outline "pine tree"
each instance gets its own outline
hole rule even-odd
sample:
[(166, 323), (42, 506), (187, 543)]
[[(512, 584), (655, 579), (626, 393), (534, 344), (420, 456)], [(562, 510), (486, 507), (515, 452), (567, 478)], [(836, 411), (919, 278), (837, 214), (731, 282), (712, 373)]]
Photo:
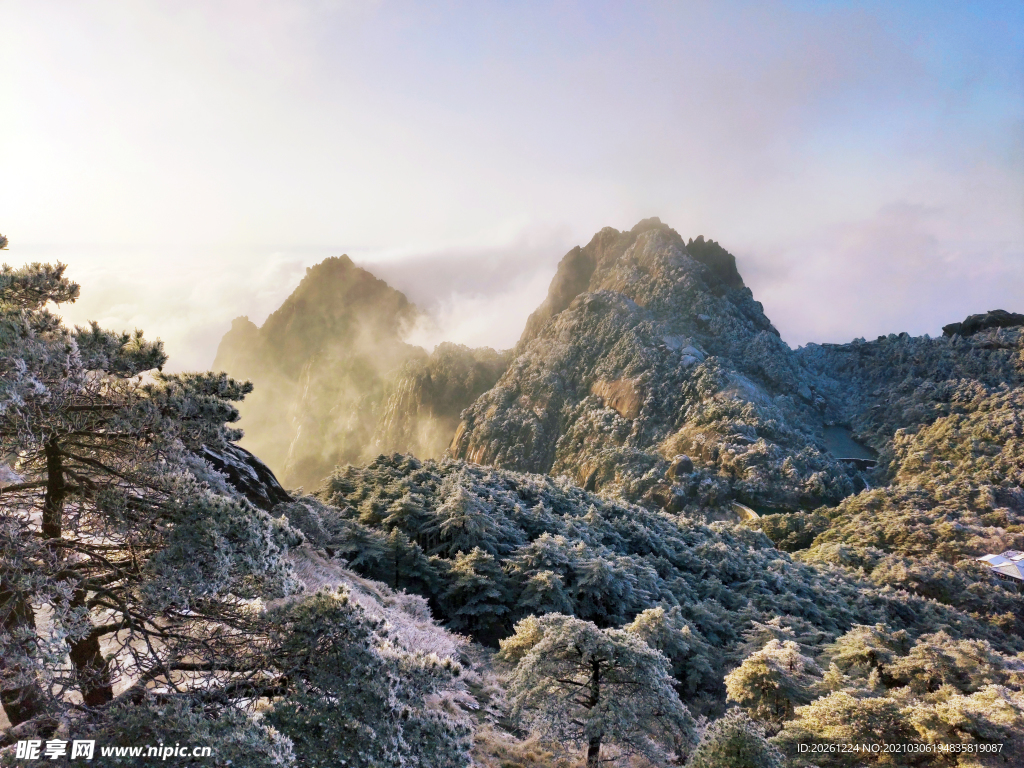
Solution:
[(439, 596), (443, 615), (450, 617), (447, 627), (458, 632), (471, 632), (484, 643), (496, 643), (499, 638), (507, 634), (506, 616), (510, 613), (510, 588), (507, 577), (493, 556), (476, 547), (471, 552), (458, 554), (453, 562), (445, 569), (442, 582), (444, 586)]
[(523, 541), (522, 533), (515, 527), (504, 523), (503, 516), (494, 515), (477, 496), (469, 491), (462, 483), (468, 483), (472, 480), (461, 473), (446, 479), (439, 490), (444, 501), (437, 509), (432, 519), (428, 520), (420, 530), (420, 534), (429, 544), (428, 553), (450, 557), (478, 548), (492, 555), (505, 554)]
[[(110, 705), (119, 678), (133, 683), (120, 700), (138, 700), (152, 680), (181, 691), (189, 674), (205, 675), (205, 696), (228, 682), (237, 689), (248, 670), (246, 661), (255, 624), (244, 598), (286, 594), (292, 586), (286, 548), (299, 541), (295, 532), (233, 492), (201, 457), (203, 447), (221, 448), (242, 434), (227, 426), (239, 417), (231, 401), (240, 400), (252, 387), (217, 374), (163, 374), (155, 371), (167, 360), (161, 344), (146, 341), (141, 333), (111, 333), (96, 326), (68, 330), (45, 305), (77, 300), (79, 287), (64, 277), (65, 266), (35, 264), (16, 270), (4, 265), (0, 274), (0, 456), (10, 462), (19, 479), (0, 488), (0, 676), (0, 699), (12, 724), (37, 719), (42, 727), (71, 706), (61, 691), (76, 690), (89, 709)], [(45, 637), (35, 632), (36, 605), (46, 608), (54, 629)], [(61, 659), (70, 658), (70, 673)]]
[(972, 693), (986, 686), (1005, 682), (1005, 660), (985, 641), (963, 639), (958, 641), (944, 631), (920, 637), (907, 655), (897, 659), (885, 667), (886, 675), (898, 685), (905, 685), (918, 695), (936, 692), (946, 686), (962, 693)]
[(778, 725), (793, 716), (794, 708), (813, 699), (813, 690), (817, 680), (812, 676), (820, 671), (812, 659), (801, 654), (798, 644), (790, 640), (781, 642), (773, 639), (763, 649), (748, 656), (739, 667), (726, 676), (725, 681), (729, 700), (737, 702), (754, 717), (763, 722)]
[(514, 665), (507, 682), (513, 705), (513, 715), (527, 721), (558, 742), (586, 748), (587, 768), (597, 768), (603, 744), (615, 744), (625, 754), (639, 753), (656, 762), (664, 763), (672, 753), (685, 753), (695, 734), (693, 719), (677, 695), (668, 672), (668, 659), (634, 635), (619, 629), (600, 629), (590, 622), (559, 614), (527, 618), (516, 625), (516, 634), (502, 642), (499, 658)]
[(267, 666), (288, 680), (288, 694), (268, 713), (268, 722), (293, 740), (300, 766), (339, 766), (339, 756), (347, 768), (461, 768), (468, 764), (468, 728), (440, 711), (427, 706), (427, 698), (449, 687), (461, 672), (458, 665), (429, 654), (405, 652), (388, 639), (385, 626), (368, 618), (344, 593), (322, 592), (270, 613), (267, 620), (273, 625)]
[(564, 613), (569, 614), (573, 613), (574, 603), (567, 591), (560, 575), (548, 570), (541, 570), (528, 577), (516, 604), (517, 611), (529, 614)]
[(701, 687), (710, 687), (715, 679), (715, 652), (702, 636), (683, 616), (680, 608), (676, 605), (667, 611), (661, 606), (641, 612), (623, 629), (643, 639), (648, 645), (664, 654), (671, 661), (670, 673), (681, 683), (681, 689), (690, 697)]
[[(834, 692), (795, 709), (795, 715), (771, 741), (791, 758), (802, 759), (797, 745), (814, 743), (839, 745), (908, 744), (921, 743), (906, 716), (905, 708), (899, 701), (886, 697), (855, 697), (845, 692)], [(820, 752), (809, 757), (821, 767), (859, 765), (887, 761), (891, 757), (885, 753), (845, 752), (838, 749), (832, 752)]]
[(909, 644), (907, 633), (903, 631), (895, 632), (885, 625), (880, 624), (875, 626), (863, 625), (856, 625), (834, 642), (824, 647), (824, 655), (839, 671), (850, 676), (867, 678), (874, 672), (879, 675), (901, 654), (908, 650)]
[(784, 758), (780, 750), (767, 741), (763, 728), (737, 707), (732, 707), (725, 715), (708, 726), (701, 740), (687, 763), (687, 768), (784, 768)]

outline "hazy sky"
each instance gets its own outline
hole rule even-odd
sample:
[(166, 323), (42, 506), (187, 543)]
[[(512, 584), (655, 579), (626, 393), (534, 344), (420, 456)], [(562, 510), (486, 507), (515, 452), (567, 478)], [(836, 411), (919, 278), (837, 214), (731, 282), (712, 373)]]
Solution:
[(315, 262), (344, 251), (435, 312), (446, 337), (476, 345), (510, 346), (544, 293), (559, 257), (604, 226), (625, 227), (657, 214), (687, 238), (704, 233), (735, 253), (744, 278), (788, 342), (835, 341), (899, 331), (937, 334), (942, 324), (995, 307), (1024, 312), (1024, 3), (1014, 2), (523, 2), (434, 3), (255, 0), (189, 2), (0, 1), (0, 230), (12, 240), (7, 262), (61, 259), (83, 286), (83, 299), (64, 313), (77, 323), (92, 317), (115, 329), (139, 327), (167, 342), (174, 368), (207, 367), (231, 318), (244, 313), (260, 324)]

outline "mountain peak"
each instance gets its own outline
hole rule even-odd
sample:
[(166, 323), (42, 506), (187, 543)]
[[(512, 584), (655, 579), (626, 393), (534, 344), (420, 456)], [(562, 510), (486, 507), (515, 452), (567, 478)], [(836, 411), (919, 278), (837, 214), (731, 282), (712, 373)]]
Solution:
[[(752, 467), (760, 458), (750, 447), (759, 441), (753, 422), (769, 433), (772, 420), (800, 427), (804, 436), (795, 440), (790, 433), (771, 436), (774, 451), (810, 468), (802, 452), (821, 422), (808, 389), (805, 403), (788, 397), (807, 379), (791, 349), (784, 343), (739, 275), (734, 257), (719, 244), (702, 236), (688, 241), (655, 217), (625, 232), (604, 228), (583, 248), (575, 248), (562, 259), (546, 300), (529, 320), (509, 368), (494, 389), (465, 410), (449, 450), (453, 457), (510, 469), (567, 475), (586, 488), (608, 487), (635, 500), (649, 497), (652, 503), (676, 505), (651, 478), (677, 454), (688, 453), (705, 466), (710, 489), (719, 455), (748, 455)], [(796, 505), (838, 500), (842, 484), (807, 492), (801, 482), (782, 479), (776, 483), (752, 482), (745, 491), (748, 502)], [(697, 504), (698, 495), (690, 494), (681, 503)], [(829, 465), (846, 482), (845, 469)]]
[[(671, 291), (678, 280), (667, 276), (672, 270), (690, 272), (708, 290), (718, 295), (729, 290), (743, 290), (745, 286), (736, 266), (735, 257), (713, 240), (705, 240), (702, 235), (687, 242), (673, 229), (656, 217), (640, 220), (630, 231), (622, 232), (608, 226), (596, 234), (586, 246), (573, 248), (561, 260), (544, 302), (529, 318), (517, 348), (520, 349), (537, 335), (547, 322), (564, 310), (581, 294), (606, 289), (623, 293), (641, 305), (647, 305), (642, 295), (650, 296), (652, 287), (657, 292)], [(701, 271), (698, 264), (708, 269)]]
[(726, 285), (731, 288), (743, 288), (744, 284), (736, 266), (736, 261), (734, 256), (713, 240), (705, 240), (701, 234), (695, 239), (690, 239), (686, 247), (688, 254), (705, 265)]
[(347, 254), (343, 254), (339, 256), (333, 256), (325, 258), (322, 262), (306, 268), (306, 276), (312, 275), (321, 276), (332, 274), (342, 274), (352, 269), (356, 269), (355, 265)]

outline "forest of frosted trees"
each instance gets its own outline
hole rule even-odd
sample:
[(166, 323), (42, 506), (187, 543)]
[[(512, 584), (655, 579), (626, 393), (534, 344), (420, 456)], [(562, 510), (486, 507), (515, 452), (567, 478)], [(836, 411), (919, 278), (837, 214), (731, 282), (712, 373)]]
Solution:
[[(839, 346), (785, 347), (743, 285), (730, 255), (710, 240), (685, 243), (657, 221), (626, 234), (607, 229), (561, 267), (582, 271), (537, 312), (497, 383), (464, 412), (448, 457), (423, 458), (400, 452), (337, 467), (306, 492), (284, 492), (256, 457), (236, 466), (239, 408), (254, 386), (223, 373), (164, 374), (166, 351), (143, 335), (64, 325), (57, 306), (79, 298), (64, 265), (34, 264), (0, 271), (0, 585), (0, 764), (18, 765), (17, 742), (90, 739), (109, 746), (185, 742), (212, 746), (214, 765), (403, 767), (706, 766), (1002, 765), (1024, 746), (1024, 602), (1013, 586), (993, 581), (976, 556), (1024, 546), (1024, 332), (1011, 327), (940, 339), (893, 336)], [(868, 464), (843, 462), (818, 438), (825, 424), (841, 424), (878, 455)], [(898, 752), (827, 749), (843, 744), (902, 744)], [(757, 505), (763, 515), (741, 522), (729, 512), (735, 502)], [(122, 758), (125, 765), (157, 765), (161, 759)]]

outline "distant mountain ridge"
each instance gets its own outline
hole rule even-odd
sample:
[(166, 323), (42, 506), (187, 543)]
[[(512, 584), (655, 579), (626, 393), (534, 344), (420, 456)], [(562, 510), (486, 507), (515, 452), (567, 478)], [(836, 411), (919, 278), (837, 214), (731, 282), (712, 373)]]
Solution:
[[(589, 489), (611, 491), (627, 499), (675, 509), (714, 509), (728, 517), (734, 500), (766, 507), (796, 508), (835, 502), (854, 491), (858, 472), (829, 454), (823, 442), (823, 427), (837, 416), (817, 393), (817, 378), (784, 342), (740, 277), (734, 257), (714, 241), (685, 240), (656, 218), (642, 221), (629, 232), (602, 229), (586, 247), (574, 249), (562, 260), (547, 299), (531, 317), (511, 363), (496, 387), (467, 409), (450, 448), (453, 457), (520, 471), (565, 474)], [(695, 464), (694, 472), (667, 474), (676, 454)]]
[[(902, 375), (940, 379), (955, 370), (972, 377), (989, 364), (993, 382), (1008, 376), (1010, 354), (976, 352), (994, 330), (979, 330), (975, 336), (902, 345), (902, 338), (790, 349), (742, 280), (734, 256), (713, 240), (685, 239), (655, 217), (623, 232), (607, 227), (563, 256), (544, 302), (532, 313), (515, 348), (504, 353), (443, 343), (431, 355), (402, 341), (403, 330), (422, 315), (403, 295), (342, 256), (312, 267), (298, 288), (261, 328), (240, 317), (222, 341), (214, 366), (255, 382), (257, 390), (242, 407), (245, 445), (266, 460), (287, 487), (317, 487), (336, 465), (367, 462), (379, 454), (412, 453), (422, 458), (452, 457), (511, 470), (565, 475), (580, 486), (657, 508), (731, 519), (751, 508), (763, 512), (794, 511), (834, 505), (873, 483), (873, 452), (885, 451), (904, 418), (886, 399)], [(907, 355), (927, 358), (934, 371), (905, 364)]]
[(403, 341), (403, 333), (423, 314), (401, 293), (343, 256), (332, 257), (309, 269), (297, 288), (260, 328), (244, 317), (236, 319), (221, 341), (213, 367), (254, 382), (256, 391), (240, 406), (246, 436), (242, 444), (262, 458), (288, 487), (315, 487), (336, 465), (367, 460), (381, 452), (412, 451), (425, 456), (441, 456), (457, 424), (459, 412), (493, 384), (504, 368), (505, 358), (492, 350), (471, 350), (461, 345), (441, 344), (432, 355)]

